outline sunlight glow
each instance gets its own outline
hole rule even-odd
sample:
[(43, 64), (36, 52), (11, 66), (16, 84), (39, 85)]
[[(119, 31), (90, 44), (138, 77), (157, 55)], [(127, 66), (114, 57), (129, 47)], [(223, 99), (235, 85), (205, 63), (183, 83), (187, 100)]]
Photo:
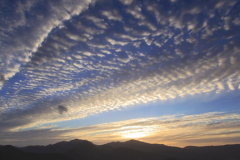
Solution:
[(122, 138), (131, 138), (135, 139), (136, 138), (140, 138), (152, 135), (152, 132), (153, 134), (155, 130), (156, 132), (156, 130), (155, 126), (143, 126), (145, 127), (141, 126), (130, 126), (126, 127), (122, 127), (124, 128), (121, 128), (125, 130), (121, 132), (119, 132)]
[(148, 131), (138, 130), (132, 130), (130, 131), (125, 131), (120, 133), (123, 138), (139, 138), (147, 136), (150, 134)]

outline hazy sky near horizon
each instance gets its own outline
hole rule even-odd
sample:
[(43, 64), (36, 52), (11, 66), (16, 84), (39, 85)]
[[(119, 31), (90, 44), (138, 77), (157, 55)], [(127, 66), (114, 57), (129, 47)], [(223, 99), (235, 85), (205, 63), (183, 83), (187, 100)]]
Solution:
[(101, 144), (113, 141), (125, 141), (129, 139), (136, 139), (151, 143), (158, 143), (183, 147), (189, 145), (219, 145), (233, 143), (240, 143), (240, 21), (240, 0), (155, 0), (151, 1), (135, 0), (1, 0), (0, 6), (0, 144), (9, 144), (22, 146), (38, 144), (43, 145), (76, 138), (89, 140), (97, 144)]

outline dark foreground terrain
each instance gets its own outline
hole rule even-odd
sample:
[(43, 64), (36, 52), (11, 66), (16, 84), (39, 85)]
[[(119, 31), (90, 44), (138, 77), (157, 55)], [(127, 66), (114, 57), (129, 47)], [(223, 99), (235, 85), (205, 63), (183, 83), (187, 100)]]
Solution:
[(95, 145), (89, 141), (76, 139), (68, 142), (64, 141), (52, 145), (42, 146), (29, 146), (21, 148), (17, 148), (9, 145), (5, 146), (0, 146), (0, 159), (3, 160), (240, 160), (240, 145), (236, 144), (237, 145), (212, 146), (202, 147), (188, 147), (182, 148), (166, 146), (161, 144), (150, 144), (134, 140), (132, 140), (125, 142), (113, 142), (103, 145)]

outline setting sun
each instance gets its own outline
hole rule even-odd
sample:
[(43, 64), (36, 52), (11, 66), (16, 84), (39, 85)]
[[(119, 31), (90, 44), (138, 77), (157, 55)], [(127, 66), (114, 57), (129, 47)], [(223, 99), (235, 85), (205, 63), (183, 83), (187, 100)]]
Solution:
[(132, 139), (144, 137), (149, 135), (149, 133), (147, 132), (145, 132), (141, 130), (132, 130), (130, 131), (125, 131), (120, 133), (123, 138), (134, 138)]
[(145, 127), (137, 126), (133, 126), (129, 127), (125, 127), (121, 128), (125, 131), (119, 132), (122, 138), (132, 138), (132, 139), (145, 137), (151, 135), (149, 134), (154, 133), (155, 127), (151, 126), (143, 126)]

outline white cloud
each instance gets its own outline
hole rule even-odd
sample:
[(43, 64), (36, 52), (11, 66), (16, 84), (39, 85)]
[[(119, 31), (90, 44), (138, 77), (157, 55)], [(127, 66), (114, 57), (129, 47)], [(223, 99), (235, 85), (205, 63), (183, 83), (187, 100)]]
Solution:
[(223, 1), (221, 1), (217, 3), (215, 7), (216, 8), (221, 8), (224, 4), (226, 2)]
[(85, 18), (91, 21), (97, 26), (103, 29), (106, 29), (107, 27), (108, 26), (104, 23), (103, 19), (100, 19), (96, 17), (92, 16), (88, 16), (90, 15), (86, 16), (85, 17)]
[(176, 55), (180, 56), (181, 57), (185, 56), (184, 55), (179, 49), (175, 49)]
[(84, 55), (88, 56), (92, 56), (93, 54), (89, 52), (83, 52)]
[(137, 19), (144, 20), (145, 20), (145, 16), (141, 13), (141, 9), (137, 7), (133, 8), (135, 9), (130, 9), (130, 8), (126, 10), (127, 12), (128, 13), (129, 13)]
[(238, 25), (239, 27), (240, 23), (240, 18), (235, 18), (235, 20), (233, 21), (235, 25)]
[(101, 50), (102, 52), (107, 54), (111, 54), (111, 52), (106, 50)]
[(234, 86), (233, 86), (230, 78), (227, 82), (227, 84), (230, 90), (235, 90)]
[(151, 30), (156, 31), (157, 30), (156, 26), (155, 26), (149, 22), (145, 21), (144, 22), (140, 22), (139, 25), (142, 26), (142, 25), (146, 26)]
[(155, 17), (158, 23), (161, 21), (161, 16), (159, 10), (158, 12), (158, 8), (153, 5), (147, 5), (147, 10), (148, 10), (154, 13), (155, 15)]
[[(0, 43), (2, 44), (0, 49), (1, 53), (1, 63), (5, 63), (5, 64), (0, 70), (9, 76), (13, 76), (20, 70), (15, 68), (11, 71), (11, 64), (6, 64), (5, 60), (8, 59), (13, 63), (18, 63), (18, 66), (25, 65), (29, 60), (30, 62), (30, 57), (37, 49), (44, 40), (47, 37), (51, 30), (61, 25), (63, 21), (68, 20), (73, 16), (79, 14), (88, 7), (88, 5), (92, 1), (67, 2), (63, 1), (59, 1), (55, 3), (49, 3), (49, 5), (45, 11), (48, 14), (44, 14), (40, 11), (39, 14), (34, 13), (36, 12), (35, 6), (41, 5), (41, 1), (33, 1), (17, 2), (16, 5), (8, 5), (9, 2), (5, 1), (2, 3), (6, 3), (6, 6), (12, 6), (11, 11), (16, 12), (16, 14), (9, 14), (9, 18), (2, 20), (4, 35), (11, 35), (4, 38), (2, 36), (1, 39), (2, 39)], [(24, 26), (26, 25), (31, 29), (25, 30), (18, 26)], [(19, 61), (19, 57), (25, 56), (24, 61)], [(25, 12), (30, 15), (28, 19), (25, 16)], [(64, 7), (67, 10), (60, 9)], [(4, 14), (0, 16), (5, 17)], [(16, 33), (15, 36), (11, 34)], [(43, 18), (45, 20), (39, 20)], [(2, 28), (1, 24), (0, 28)]]
[(106, 38), (107, 41), (112, 45), (119, 45), (123, 46), (129, 44), (127, 42), (117, 41), (113, 39), (109, 38)]
[(132, 0), (118, 0), (121, 2), (125, 5), (129, 5), (134, 1)]
[(114, 11), (102, 11), (102, 15), (105, 16), (110, 20), (122, 21), (122, 17), (121, 16), (118, 12), (117, 10), (112, 10)]
[(77, 23), (75, 26), (80, 30), (82, 30), (87, 33), (91, 35), (99, 34), (103, 34), (104, 32), (104, 30), (95, 29), (95, 28), (83, 25), (81, 22)]
[(230, 29), (229, 22), (231, 18), (232, 17), (225, 17), (224, 20), (225, 23), (224, 28), (225, 30), (229, 30)]

